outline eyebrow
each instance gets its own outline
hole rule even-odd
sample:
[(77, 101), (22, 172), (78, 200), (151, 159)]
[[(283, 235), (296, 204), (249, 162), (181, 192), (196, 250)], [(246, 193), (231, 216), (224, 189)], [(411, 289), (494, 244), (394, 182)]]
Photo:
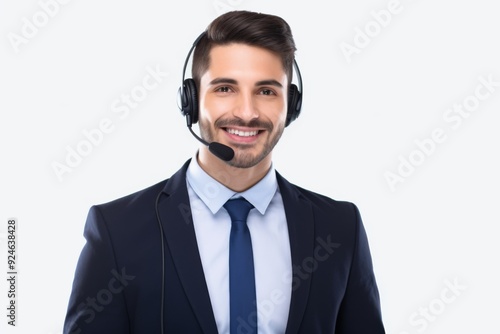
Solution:
[[(270, 80), (262, 80), (255, 83), (255, 86), (274, 86), (279, 88), (283, 88), (283, 85), (279, 82), (278, 81), (273, 79), (268, 79)], [(216, 78), (209, 83), (209, 85), (225, 84), (229, 84), (236, 85), (239, 83), (235, 80), (230, 78)]]

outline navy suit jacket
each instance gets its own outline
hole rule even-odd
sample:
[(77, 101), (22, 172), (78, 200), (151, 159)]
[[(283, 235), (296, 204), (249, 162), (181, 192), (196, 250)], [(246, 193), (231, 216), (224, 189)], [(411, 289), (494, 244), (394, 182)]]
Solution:
[[(164, 238), (165, 289), (164, 294), (164, 333), (218, 333), (205, 280), (193, 226), (186, 183), (188, 161), (180, 170), (169, 179), (138, 192), (106, 204), (93, 206), (90, 210), (84, 231), (86, 242), (78, 261), (64, 327), (64, 333), (118, 334), (125, 333), (160, 333), (162, 272), (162, 247), (160, 238)], [(367, 237), (357, 208), (353, 203), (336, 201), (293, 185), (277, 174), (277, 178), (284, 204), (290, 241), (293, 275), (291, 286), (292, 294), (286, 333), (385, 334), (381, 316), (379, 296), (374, 275)], [(161, 192), (157, 207), (163, 229), (161, 236), (155, 205), (157, 198)]]

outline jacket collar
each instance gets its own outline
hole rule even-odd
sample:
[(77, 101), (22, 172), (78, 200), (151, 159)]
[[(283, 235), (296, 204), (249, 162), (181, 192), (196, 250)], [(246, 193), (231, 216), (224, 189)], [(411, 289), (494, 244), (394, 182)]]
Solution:
[(314, 219), (312, 203), (299, 192), (298, 188), (290, 183), (277, 172), (278, 184), (283, 200), (287, 222), (290, 242), (293, 273), (292, 284), (292, 294), (288, 320), (286, 334), (298, 333), (306, 309), (311, 283), (311, 275), (304, 276), (303, 274), (298, 275), (296, 271), (304, 266), (305, 260), (313, 258), (314, 240)]
[(163, 195), (160, 199), (158, 205), (158, 212), (160, 216), (166, 242), (166, 247), (170, 251), (173, 263), (180, 279), (187, 297), (192, 307), (194, 313), (204, 333), (216, 334), (218, 333), (200, 258), (191, 214), (189, 198), (186, 183), (186, 171), (190, 161), (189, 159), (179, 171), (172, 176), (166, 183), (163, 189)]

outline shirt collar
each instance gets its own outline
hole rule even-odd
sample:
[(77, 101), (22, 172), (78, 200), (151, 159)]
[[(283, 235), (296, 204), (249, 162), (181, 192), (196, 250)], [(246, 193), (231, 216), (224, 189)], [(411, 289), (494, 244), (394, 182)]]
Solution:
[(263, 215), (275, 194), (278, 187), (277, 182), (276, 175), (273, 164), (266, 175), (256, 184), (250, 188), (240, 193), (234, 191), (228, 188), (213, 178), (200, 167), (197, 161), (197, 155), (191, 159), (186, 176), (188, 183), (196, 194), (205, 204), (213, 214), (216, 214), (227, 201), (232, 198), (243, 197), (248, 201)]

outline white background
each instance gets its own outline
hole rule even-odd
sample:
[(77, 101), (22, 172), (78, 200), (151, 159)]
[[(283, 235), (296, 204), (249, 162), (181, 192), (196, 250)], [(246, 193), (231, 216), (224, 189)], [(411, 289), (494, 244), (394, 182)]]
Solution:
[[(185, 1), (69, 1), (44, 22), (41, 4), (35, 0), (2, 0), (0, 7), (0, 121), (1, 173), (0, 177), (1, 267), (6, 276), (6, 227), (8, 217), (18, 218), (18, 327), (6, 326), (7, 281), (0, 280), (0, 332), (5, 333), (32, 333), (55, 334), (61, 332), (77, 259), (84, 242), (82, 234), (88, 207), (137, 191), (172, 175), (199, 147), (187, 130), (175, 102), (183, 61), (194, 39), (218, 14), (231, 9), (248, 9), (282, 16), (292, 27), (298, 48), (297, 58), (304, 80), (304, 102), (301, 117), (287, 129), (273, 156), (277, 169), (292, 182), (331, 197), (356, 203), (360, 209), (369, 237), (387, 333), (499, 333), (499, 279), (498, 207), (500, 183), (499, 134), (500, 85), (500, 55), (498, 7), (495, 1), (483, 0), (445, 1), (415, 0), (387, 1), (293, 1), (207, 0)], [(114, 126), (79, 164), (59, 180), (52, 166), (55, 162), (65, 164), (68, 147), (75, 149), (85, 138), (82, 131), (95, 129), (103, 119), (109, 119)], [(141, 84), (148, 67), (169, 73), (126, 118), (113, 112), (112, 104)], [(460, 124), (442, 119), (449, 108), (473, 99), (481, 76), (498, 84)], [(385, 176), (387, 172), (397, 173), (402, 160), (412, 158), (418, 165), (391, 188)], [(420, 154), (416, 142), (429, 138), (435, 129), (441, 129), (446, 139)], [(23, 38), (23, 27), (38, 18), (38, 31), (16, 46), (12, 36)], [(394, 11), (381, 27), (371, 12), (379, 13), (390, 6)], [(348, 43), (358, 51), (347, 57), (340, 49)], [(447, 290), (446, 280), (461, 287), (457, 291)], [(359, 33), (367, 28), (369, 43)], [(428, 308), (428, 320), (420, 314)]]

